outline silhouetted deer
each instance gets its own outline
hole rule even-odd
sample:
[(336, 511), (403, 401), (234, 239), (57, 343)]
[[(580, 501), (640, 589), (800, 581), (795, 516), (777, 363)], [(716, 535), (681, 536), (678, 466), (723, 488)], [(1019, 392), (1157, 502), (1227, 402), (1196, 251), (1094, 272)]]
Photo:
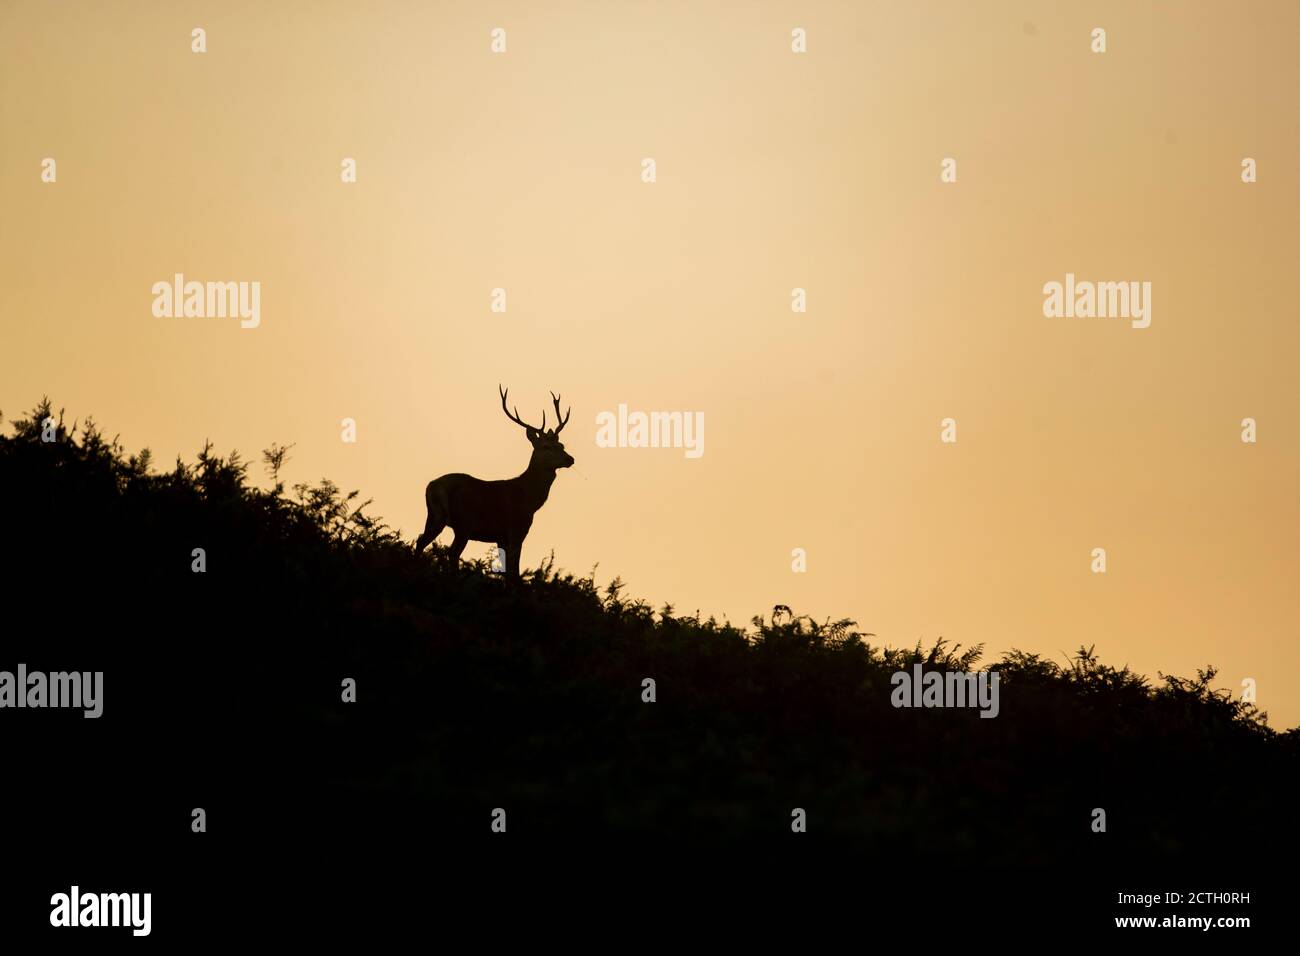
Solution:
[(541, 429), (530, 426), (506, 407), (508, 391), (499, 387), (503, 411), (514, 422), (524, 428), (533, 450), (527, 469), (520, 476), (505, 480), (485, 481), (466, 474), (448, 474), (429, 482), (425, 494), (428, 515), (424, 532), (416, 539), (415, 548), (417, 555), (449, 525), (455, 532), (450, 554), (458, 560), (469, 540), (494, 543), (505, 552), (505, 573), (513, 578), (519, 575), (522, 544), (531, 526), (534, 514), (546, 501), (557, 470), (574, 465), (574, 460), (565, 450), (558, 437), (568, 420), (568, 413), (560, 418), (560, 396), (550, 393), (559, 423), (551, 432), (546, 430), (546, 414), (544, 409)]

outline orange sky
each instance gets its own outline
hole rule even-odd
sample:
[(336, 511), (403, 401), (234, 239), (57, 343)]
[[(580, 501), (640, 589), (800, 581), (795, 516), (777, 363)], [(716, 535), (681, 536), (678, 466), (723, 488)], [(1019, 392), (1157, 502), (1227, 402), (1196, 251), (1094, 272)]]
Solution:
[[(497, 382), (535, 419), (554, 388), (575, 409), (564, 439), (578, 466), (561, 474), (523, 549), (530, 566), (553, 548), (561, 567), (629, 581), (633, 594), (741, 622), (779, 602), (820, 617), (849, 615), (890, 645), (939, 638), (1062, 655), (1088, 643), (1108, 662), (1185, 675), (1213, 661), (1228, 688), (1251, 676), (1275, 727), (1300, 724), (1297, 605), (1300, 451), (1295, 274), (1300, 7), (1293, 3), (551, 3), (2, 3), (0, 21), (0, 406), (10, 417), (45, 395), (167, 462), (211, 439), (224, 451), (295, 442), (287, 480), (336, 479), (412, 538), (423, 522), (423, 485), (447, 471), (502, 478), (522, 471), (530, 448), (499, 410)], [(178, 273), (200, 281), (260, 281), (260, 324), (152, 316), (152, 285)], [(1070, 273), (1082, 280), (1151, 282), (1153, 322), (1043, 317), (1043, 285)], [(706, 451), (596, 447), (596, 415), (619, 408), (704, 413)], [(1241, 183), (1242, 157), (1258, 160), (1258, 183)], [(957, 183), (940, 183), (942, 158), (957, 159)], [(1258, 420), (1258, 443), (1239, 440), (1245, 416)], [(790, 52), (793, 28), (807, 29), (808, 53)], [(1107, 549), (1107, 574), (1089, 570), (1094, 547)], [(808, 572), (791, 572), (791, 549), (807, 549)], [(343, 158), (357, 159), (357, 183), (340, 182)], [(790, 311), (794, 287), (807, 289), (807, 313)], [(1095, 26), (1107, 29), (1107, 53), (1090, 51)], [(207, 53), (190, 52), (193, 28), (206, 29)], [(490, 52), (492, 28), (506, 29), (506, 53)], [(490, 311), (493, 288), (507, 289), (507, 312)], [(957, 443), (938, 440), (946, 417), (957, 420)], [(57, 160), (57, 182), (40, 181), (44, 158)], [(644, 157), (656, 160), (657, 182), (641, 182)], [(339, 439), (347, 417), (357, 420), (356, 444)]]

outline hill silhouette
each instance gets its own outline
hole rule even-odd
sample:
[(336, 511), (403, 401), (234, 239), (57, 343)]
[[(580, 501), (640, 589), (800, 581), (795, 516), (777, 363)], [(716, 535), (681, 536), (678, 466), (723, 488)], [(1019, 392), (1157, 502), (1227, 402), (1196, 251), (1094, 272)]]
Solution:
[[(164, 856), (190, 838), (190, 808), (202, 806), (226, 845), (261, 846), (297, 841), (474, 844), (490, 838), (490, 812), (504, 807), (511, 835), (573, 842), (652, 838), (656, 844), (781, 845), (791, 840), (833, 841), (869, 854), (918, 854), (960, 862), (1077, 864), (1104, 861), (1198, 861), (1241, 851), (1294, 854), (1300, 733), (1270, 729), (1260, 711), (1212, 688), (1212, 667), (1191, 678), (1147, 677), (1105, 664), (1088, 648), (1059, 663), (1017, 650), (985, 664), (1002, 675), (999, 715), (982, 720), (977, 710), (894, 708), (890, 675), (902, 669), (970, 670), (980, 665), (980, 647), (881, 647), (848, 620), (819, 621), (780, 610), (743, 628), (626, 598), (622, 584), (560, 572), (551, 560), (510, 582), (477, 565), (421, 555), (330, 481), (286, 489), (278, 477), (284, 448), (265, 452), (270, 488), (254, 485), (247, 460), (202, 448), (195, 462), (157, 471), (147, 452), (129, 455), (95, 426), (42, 428), (63, 418), (45, 400), (0, 436), (0, 501), (4, 502), (3, 560), (10, 634), (1, 668), (104, 670), (104, 717), (12, 711), (5, 760), (25, 769), (16, 812), (29, 839), (65, 840), (69, 819), (82, 822), (77, 846), (114, 850), (144, 846)], [(807, 834), (791, 834), (792, 809), (807, 811)], [(1106, 810), (1107, 832), (1092, 832), (1093, 808)], [(347, 678), (356, 680), (356, 703), (340, 699)], [(656, 702), (642, 701), (644, 679), (655, 681)], [(206, 571), (192, 571), (195, 548), (204, 549)]]

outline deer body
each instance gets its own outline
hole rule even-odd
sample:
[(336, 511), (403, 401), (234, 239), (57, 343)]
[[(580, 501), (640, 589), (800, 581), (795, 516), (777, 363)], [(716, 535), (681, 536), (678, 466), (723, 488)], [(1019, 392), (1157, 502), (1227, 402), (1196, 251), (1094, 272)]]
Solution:
[[(533, 449), (527, 469), (518, 477), (502, 480), (484, 480), (465, 474), (447, 474), (428, 483), (425, 493), (427, 516), (425, 529), (414, 545), (418, 554), (448, 526), (453, 529), (454, 539), (449, 553), (458, 560), (469, 540), (494, 543), (505, 552), (505, 572), (511, 578), (519, 575), (522, 544), (530, 528), (535, 514), (547, 500), (558, 469), (570, 466), (575, 462), (559, 441), (558, 434), (567, 422), (566, 415), (552, 431), (545, 430), (545, 412), (540, 429), (529, 426), (506, 408), (506, 390), (500, 390), (503, 409), (511, 420), (523, 427)], [(558, 417), (560, 397), (552, 394)]]

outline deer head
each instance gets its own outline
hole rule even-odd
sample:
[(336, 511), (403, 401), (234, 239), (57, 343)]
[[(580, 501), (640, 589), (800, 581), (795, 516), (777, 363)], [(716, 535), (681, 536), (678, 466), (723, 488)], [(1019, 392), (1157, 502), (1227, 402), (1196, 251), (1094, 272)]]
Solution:
[(503, 389), (499, 383), (499, 390), (503, 410), (509, 419), (525, 429), (525, 433), (533, 448), (533, 452), (529, 466), (529, 470), (543, 470), (553, 472), (557, 469), (571, 467), (575, 461), (566, 451), (558, 436), (568, 422), (570, 411), (561, 417), (560, 406), (560, 397), (551, 392), (551, 395), (558, 424), (551, 430), (546, 430), (546, 413), (544, 409), (541, 428), (535, 428), (519, 418), (517, 408), (512, 412), (507, 406), (508, 389)]

